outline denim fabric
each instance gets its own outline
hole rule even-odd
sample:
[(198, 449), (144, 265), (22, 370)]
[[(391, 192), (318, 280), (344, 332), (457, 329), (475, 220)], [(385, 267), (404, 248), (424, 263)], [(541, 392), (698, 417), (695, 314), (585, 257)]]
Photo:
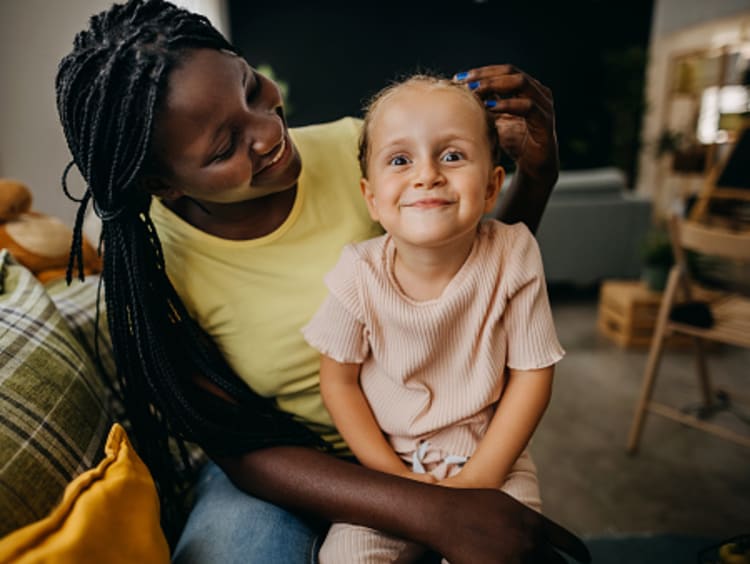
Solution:
[(315, 564), (321, 539), (319, 533), (297, 516), (279, 507), (241, 492), (230, 481), (217, 465), (209, 461), (202, 470), (196, 488), (196, 501), (172, 558), (173, 564), (231, 564), (236, 563), (257, 564)]

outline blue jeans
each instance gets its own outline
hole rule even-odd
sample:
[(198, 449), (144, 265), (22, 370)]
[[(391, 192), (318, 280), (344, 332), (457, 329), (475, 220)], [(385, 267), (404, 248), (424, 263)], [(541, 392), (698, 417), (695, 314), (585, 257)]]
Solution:
[(214, 564), (252, 563), (315, 564), (322, 535), (296, 515), (272, 504), (245, 494), (236, 488), (218, 466), (209, 461), (201, 471), (196, 487), (196, 501), (173, 555), (172, 562), (176, 564)]

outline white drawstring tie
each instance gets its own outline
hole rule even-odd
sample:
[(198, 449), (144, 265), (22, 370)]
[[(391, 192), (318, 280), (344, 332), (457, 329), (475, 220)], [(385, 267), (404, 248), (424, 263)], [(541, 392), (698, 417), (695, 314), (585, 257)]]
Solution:
[[(431, 445), (429, 441), (422, 441), (413, 454), (412, 459), (412, 472), (420, 474), (425, 474), (426, 470), (424, 467), (423, 462), (427, 452)], [(443, 460), (444, 463), (449, 464), (463, 465), (468, 461), (468, 457), (459, 455), (448, 455)]]

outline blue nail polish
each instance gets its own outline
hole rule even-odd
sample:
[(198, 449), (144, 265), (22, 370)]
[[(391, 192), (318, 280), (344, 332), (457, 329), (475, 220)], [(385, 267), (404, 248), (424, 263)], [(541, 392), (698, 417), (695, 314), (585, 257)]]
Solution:
[(460, 81), (466, 79), (468, 75), (468, 72), (460, 72), (455, 75), (455, 79)]
[(484, 103), (487, 108), (494, 108), (497, 104), (498, 103), (494, 100), (485, 100)]
[(479, 81), (473, 81), (469, 83), (468, 84), (469, 89), (474, 90), (479, 87)]

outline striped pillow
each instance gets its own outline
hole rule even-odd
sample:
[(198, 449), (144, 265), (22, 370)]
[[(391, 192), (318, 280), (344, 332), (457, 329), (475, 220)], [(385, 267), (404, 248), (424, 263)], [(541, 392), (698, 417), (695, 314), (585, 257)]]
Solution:
[(112, 423), (107, 405), (105, 390), (90, 355), (74, 335), (44, 287), (27, 269), (17, 264), (6, 250), (0, 250), (0, 536), (43, 517), (59, 502), (66, 486), (72, 479), (97, 463)]
[[(76, 280), (69, 286), (64, 279), (58, 279), (45, 285), (46, 291), (67, 323), (73, 335), (93, 361), (101, 378), (106, 378), (115, 389), (119, 389), (111, 341), (106, 317), (103, 288), (98, 336), (96, 330), (96, 304), (99, 291), (100, 275), (87, 275), (83, 282)], [(113, 396), (108, 386), (106, 391), (109, 402), (109, 409), (114, 419), (124, 425), (129, 432), (129, 424), (125, 409), (119, 398)]]

